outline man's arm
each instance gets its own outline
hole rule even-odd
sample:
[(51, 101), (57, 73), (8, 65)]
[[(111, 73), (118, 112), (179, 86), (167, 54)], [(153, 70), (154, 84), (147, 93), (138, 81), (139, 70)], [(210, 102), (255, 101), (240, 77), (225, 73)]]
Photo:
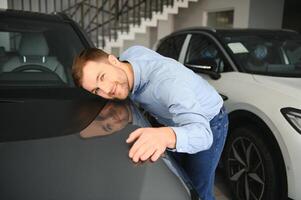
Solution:
[[(172, 118), (176, 125), (172, 127), (141, 129), (136, 130), (138, 133), (132, 133), (129, 138), (133, 138), (127, 141), (130, 142), (136, 141), (129, 153), (129, 157), (133, 159), (136, 163), (139, 159), (143, 161), (151, 157), (153, 162), (159, 158), (159, 157), (167, 148), (174, 149), (178, 152), (192, 153), (196, 153), (203, 150), (209, 149), (212, 144), (213, 139), (209, 121), (204, 115), (200, 103), (197, 98), (194, 91), (190, 87), (179, 84), (176, 84), (172, 81), (166, 80), (164, 83), (160, 82), (160, 90), (166, 92), (156, 93), (156, 100), (160, 102), (164, 107), (168, 108), (168, 110), (173, 117)], [(167, 91), (171, 88), (176, 88), (175, 91)]]

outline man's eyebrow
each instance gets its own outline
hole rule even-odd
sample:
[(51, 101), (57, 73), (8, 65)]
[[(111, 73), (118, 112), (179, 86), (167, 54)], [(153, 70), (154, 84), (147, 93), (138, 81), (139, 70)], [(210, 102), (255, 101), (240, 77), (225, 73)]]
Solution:
[(98, 73), (96, 77), (96, 84), (100, 75), (100, 73)]

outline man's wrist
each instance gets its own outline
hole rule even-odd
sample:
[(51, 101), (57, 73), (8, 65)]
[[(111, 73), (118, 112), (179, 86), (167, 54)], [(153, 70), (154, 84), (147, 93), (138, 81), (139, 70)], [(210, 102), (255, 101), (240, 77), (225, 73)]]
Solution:
[(166, 147), (170, 149), (175, 149), (176, 147), (176, 135), (173, 130), (172, 128), (168, 127), (164, 127), (160, 128), (163, 129), (164, 134), (166, 137)]

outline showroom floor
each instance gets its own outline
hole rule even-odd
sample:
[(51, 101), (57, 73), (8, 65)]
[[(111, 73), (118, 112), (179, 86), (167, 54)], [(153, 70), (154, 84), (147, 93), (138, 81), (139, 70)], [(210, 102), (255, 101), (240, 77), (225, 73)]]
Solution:
[(227, 188), (226, 182), (224, 177), (223, 176), (223, 175), (220, 170), (217, 170), (216, 174), (215, 187), (214, 189), (215, 191), (216, 200), (230, 200), (230, 196), (229, 191)]

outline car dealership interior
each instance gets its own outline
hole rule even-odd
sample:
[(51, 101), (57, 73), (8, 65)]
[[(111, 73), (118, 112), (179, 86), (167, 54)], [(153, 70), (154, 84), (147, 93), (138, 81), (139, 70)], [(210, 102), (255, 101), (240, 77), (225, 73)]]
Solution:
[[(301, 0), (0, 0), (0, 120), (0, 199), (147, 199), (151, 200), (182, 199), (215, 199), (200, 196), (196, 185), (186, 168), (182, 168), (174, 152), (192, 154), (180, 150), (177, 142), (171, 149), (168, 145), (155, 163), (151, 158), (134, 162), (127, 157), (130, 147), (125, 141), (138, 127), (170, 128), (158, 118), (146, 101), (135, 102), (134, 98), (121, 101), (109, 100), (95, 90), (86, 89), (81, 78), (81, 88), (74, 79), (76, 60), (87, 53), (84, 49), (98, 48), (118, 59), (111, 62), (133, 65), (126, 57), (127, 49), (142, 46), (152, 50), (155, 55), (162, 57), (176, 66), (180, 65), (214, 89), (223, 105), (228, 119), (227, 133), (215, 172), (213, 192), (216, 200), (301, 200), (301, 160), (299, 156), (301, 142)], [(183, 113), (172, 113), (173, 124), (191, 124), (180, 117)], [(165, 85), (159, 83), (157, 96), (145, 95), (151, 98), (163, 100), (161, 93), (165, 93)], [(192, 99), (179, 88), (177, 92), (184, 103)], [(192, 90), (202, 97), (202, 91), (191, 85)], [(120, 89), (117, 84), (109, 91), (115, 94)], [(205, 108), (200, 107), (202, 117), (207, 119)], [(103, 81), (104, 75), (98, 74), (94, 79)], [(203, 97), (203, 101), (212, 104), (212, 98)], [(178, 85), (189, 88), (189, 84), (178, 81)], [(170, 126), (177, 140), (181, 136)], [(204, 127), (199, 129), (201, 134), (207, 133)], [(194, 134), (192, 129), (187, 128), (187, 134)], [(142, 94), (147, 88), (150, 81), (141, 90)], [(187, 112), (193, 112), (193, 107), (188, 106)], [(210, 129), (211, 136), (214, 144), (215, 136)], [(142, 60), (144, 51), (138, 49)], [(137, 77), (133, 77), (133, 84), (137, 84)], [(181, 80), (188, 77), (184, 72)], [(160, 112), (164, 112), (163, 108), (157, 107)], [(209, 125), (214, 116), (207, 120)], [(169, 110), (174, 105), (167, 105)], [(141, 76), (144, 81), (146, 75)]]

